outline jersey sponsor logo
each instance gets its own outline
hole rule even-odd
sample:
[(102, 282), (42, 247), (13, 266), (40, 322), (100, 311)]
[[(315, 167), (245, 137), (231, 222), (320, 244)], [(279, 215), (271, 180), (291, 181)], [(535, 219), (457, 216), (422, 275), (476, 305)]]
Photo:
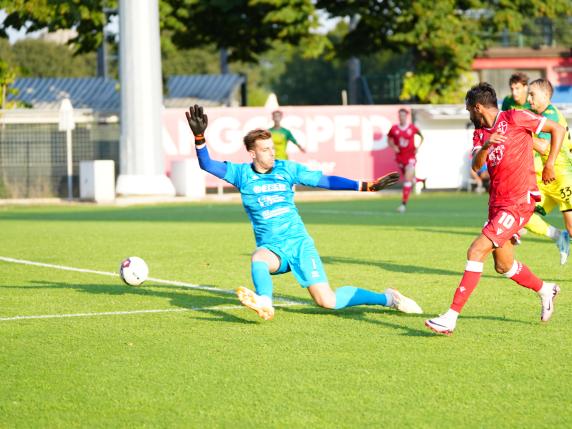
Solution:
[(254, 193), (263, 193), (270, 192), (284, 191), (288, 190), (286, 184), (280, 183), (276, 183), (274, 184), (270, 184), (258, 185), (253, 188)]
[(497, 146), (489, 153), (488, 158), (491, 167), (497, 166), (502, 161), (504, 154), (505, 146), (501, 144)]
[(258, 202), (261, 207), (267, 207), (276, 203), (283, 202), (285, 199), (285, 197), (281, 195), (271, 195), (269, 196), (263, 196), (258, 198)]
[(496, 234), (499, 235), (503, 233), (505, 231), (501, 228), (497, 228)]
[(262, 212), (262, 216), (265, 220), (276, 217), (289, 212), (291, 208), (285, 207), (281, 207), (283, 208), (279, 208), (272, 210), (266, 210)]
[(508, 128), (508, 125), (506, 121), (501, 121), (498, 125), (496, 131), (501, 134), (505, 134)]

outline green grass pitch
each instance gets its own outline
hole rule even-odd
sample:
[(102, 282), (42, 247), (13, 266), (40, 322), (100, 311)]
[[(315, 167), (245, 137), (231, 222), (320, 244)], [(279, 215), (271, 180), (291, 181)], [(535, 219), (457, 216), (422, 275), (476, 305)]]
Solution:
[[(277, 308), (275, 319), (265, 323), (226, 292), (240, 285), (251, 287), (248, 258), (254, 247), (251, 228), (240, 204), (222, 203), (118, 207), (72, 206), (0, 208), (0, 253), (2, 257), (115, 273), (123, 257), (137, 255), (148, 261), (151, 277), (214, 287), (224, 292), (188, 288), (149, 281), (139, 288), (124, 286), (117, 277), (0, 261), (0, 427), (341, 427), (457, 428), (461, 427), (536, 428), (570, 427), (572, 420), (572, 325), (571, 262), (562, 268), (553, 242), (527, 234), (516, 255), (543, 279), (558, 282), (562, 289), (552, 321), (544, 325), (539, 322), (540, 306), (538, 296), (495, 274), (491, 259), (486, 263), (483, 278), (464, 311), (452, 338), (436, 336), (423, 327), (424, 318), (446, 311), (464, 268), (466, 250), (486, 219), (486, 197), (463, 194), (427, 194), (413, 198), (405, 215), (396, 214), (397, 196), (352, 200), (298, 203), (299, 209), (322, 257), (332, 286), (353, 285), (380, 291), (392, 286), (416, 300), (427, 314), (407, 315), (379, 307), (356, 307), (335, 312), (316, 307), (290, 274), (274, 277), (276, 296), (306, 304)], [(560, 227), (562, 222), (557, 213), (547, 218)], [(19, 316), (55, 316), (65, 317), (15, 319)]]

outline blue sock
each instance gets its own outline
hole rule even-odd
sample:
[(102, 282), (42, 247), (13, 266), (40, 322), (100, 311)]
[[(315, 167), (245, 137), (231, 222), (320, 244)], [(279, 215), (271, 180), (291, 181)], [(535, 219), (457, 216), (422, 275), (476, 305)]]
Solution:
[(342, 308), (360, 305), (378, 305), (387, 306), (390, 301), (385, 293), (378, 293), (363, 289), (351, 286), (344, 286), (335, 290), (336, 298), (336, 304), (335, 309), (342, 309)]
[(254, 261), (251, 266), (251, 270), (252, 280), (254, 284), (256, 292), (259, 295), (268, 297), (272, 300), (273, 287), (272, 280), (267, 263), (260, 261)]

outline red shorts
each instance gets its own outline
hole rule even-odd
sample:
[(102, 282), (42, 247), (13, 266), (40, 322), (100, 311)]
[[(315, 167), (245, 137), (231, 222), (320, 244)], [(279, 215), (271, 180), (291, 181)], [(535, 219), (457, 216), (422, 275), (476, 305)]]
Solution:
[(482, 231), (483, 234), (492, 241), (494, 247), (502, 247), (505, 242), (513, 238), (520, 239), (519, 230), (524, 227), (534, 212), (535, 205), (533, 200), (531, 203), (524, 203), (516, 205), (506, 206), (489, 206), (489, 217)]
[(402, 173), (404, 173), (406, 168), (410, 165), (414, 169), (416, 164), (416, 159), (415, 155), (410, 155), (402, 156), (398, 155), (396, 158), (396, 161)]

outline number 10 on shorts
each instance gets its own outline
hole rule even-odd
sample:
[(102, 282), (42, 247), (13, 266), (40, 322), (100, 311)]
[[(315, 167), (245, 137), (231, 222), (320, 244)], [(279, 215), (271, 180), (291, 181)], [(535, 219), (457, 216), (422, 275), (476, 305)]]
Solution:
[(515, 222), (515, 218), (511, 215), (505, 212), (501, 212), (501, 215), (498, 222), (503, 226), (508, 229), (509, 229), (513, 226)]

